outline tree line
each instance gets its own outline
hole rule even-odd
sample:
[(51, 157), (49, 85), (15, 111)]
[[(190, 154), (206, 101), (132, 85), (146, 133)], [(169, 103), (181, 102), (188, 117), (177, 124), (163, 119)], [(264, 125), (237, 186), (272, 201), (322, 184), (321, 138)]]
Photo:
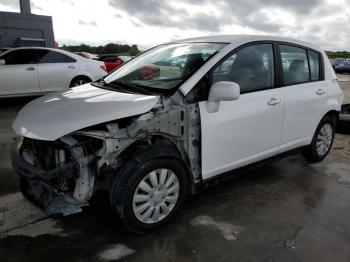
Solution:
[(118, 54), (123, 55), (121, 54), (134, 56), (140, 53), (140, 50), (139, 50), (137, 45), (117, 44), (113, 43), (109, 43), (105, 45), (95, 46), (91, 46), (86, 44), (74, 45), (63, 45), (61, 48), (64, 50), (72, 52), (86, 52), (94, 54)]
[[(105, 45), (95, 46), (91, 46), (86, 44), (74, 45), (63, 45), (61, 48), (68, 51), (73, 52), (86, 52), (94, 54), (121, 54), (134, 56), (137, 55), (142, 51), (139, 50), (137, 45), (118, 44), (114, 43), (109, 43)], [(326, 51), (326, 53), (330, 59), (341, 58), (350, 58), (350, 52), (346, 51)]]
[(329, 59), (342, 58), (350, 58), (350, 52), (346, 51), (339, 51), (335, 52), (331, 51), (326, 51), (326, 53)]

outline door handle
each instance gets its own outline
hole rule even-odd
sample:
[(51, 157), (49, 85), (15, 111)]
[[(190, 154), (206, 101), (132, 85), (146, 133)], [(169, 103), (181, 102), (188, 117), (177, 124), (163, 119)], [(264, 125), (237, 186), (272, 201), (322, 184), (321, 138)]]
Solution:
[(326, 93), (327, 92), (322, 89), (318, 89), (316, 92), (317, 95), (322, 95)]
[(275, 106), (273, 105), (277, 105), (281, 103), (281, 100), (276, 98), (272, 98), (268, 101), (268, 105)]
[(37, 69), (34, 67), (29, 67), (25, 69), (28, 71), (35, 71)]
[(77, 67), (73, 65), (71, 65), (67, 67), (70, 69), (75, 69)]

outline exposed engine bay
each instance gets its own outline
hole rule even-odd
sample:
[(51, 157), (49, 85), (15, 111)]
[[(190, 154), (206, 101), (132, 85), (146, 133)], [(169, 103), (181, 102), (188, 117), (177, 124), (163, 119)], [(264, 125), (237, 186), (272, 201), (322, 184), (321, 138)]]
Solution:
[(201, 182), (200, 114), (199, 113), (198, 104), (184, 104), (182, 95), (178, 93), (169, 98), (161, 97), (155, 106), (147, 113), (101, 124), (73, 132), (54, 141), (45, 141), (26, 138), (22, 138), (13, 155), (13, 166), (20, 175), (22, 192), (36, 203), (49, 215), (61, 213), (67, 215), (80, 212), (82, 207), (88, 205), (90, 199), (97, 190), (104, 190), (108, 191), (114, 176), (118, 175), (118, 171), (132, 153), (131, 148), (138, 144), (151, 145), (158, 138), (173, 144), (190, 172), (194, 184)]

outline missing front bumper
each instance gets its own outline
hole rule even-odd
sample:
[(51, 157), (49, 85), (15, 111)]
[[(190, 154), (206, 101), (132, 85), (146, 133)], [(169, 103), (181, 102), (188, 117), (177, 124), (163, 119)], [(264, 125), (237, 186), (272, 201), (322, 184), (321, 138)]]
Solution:
[[(22, 159), (19, 151), (19, 147), (17, 147), (12, 150), (12, 165), (19, 176), (20, 180), (20, 188), (23, 195), (29, 200), (44, 211), (49, 216), (55, 214), (63, 214), (64, 216), (80, 212), (82, 211), (81, 207), (87, 205), (87, 203), (78, 203), (69, 192), (59, 192), (49, 184), (48, 172), (32, 165)], [(62, 170), (69, 168), (69, 165), (62, 167)]]

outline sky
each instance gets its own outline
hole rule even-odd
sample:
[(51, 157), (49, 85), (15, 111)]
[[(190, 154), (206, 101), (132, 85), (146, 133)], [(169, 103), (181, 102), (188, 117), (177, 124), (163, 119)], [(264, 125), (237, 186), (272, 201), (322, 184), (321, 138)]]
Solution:
[[(59, 45), (84, 43), (92, 45), (103, 45), (110, 42), (136, 44), (142, 49), (146, 49), (158, 44), (178, 39), (207, 35), (230, 34), (269, 35), (289, 37), (312, 42), (320, 45), (327, 50), (350, 50), (350, 0), (344, 0), (213, 0), (95, 0), (31, 0), (32, 8), (32, 13), (53, 16), (55, 38)], [(0, 11), (19, 12), (19, 0), (0, 0)]]

